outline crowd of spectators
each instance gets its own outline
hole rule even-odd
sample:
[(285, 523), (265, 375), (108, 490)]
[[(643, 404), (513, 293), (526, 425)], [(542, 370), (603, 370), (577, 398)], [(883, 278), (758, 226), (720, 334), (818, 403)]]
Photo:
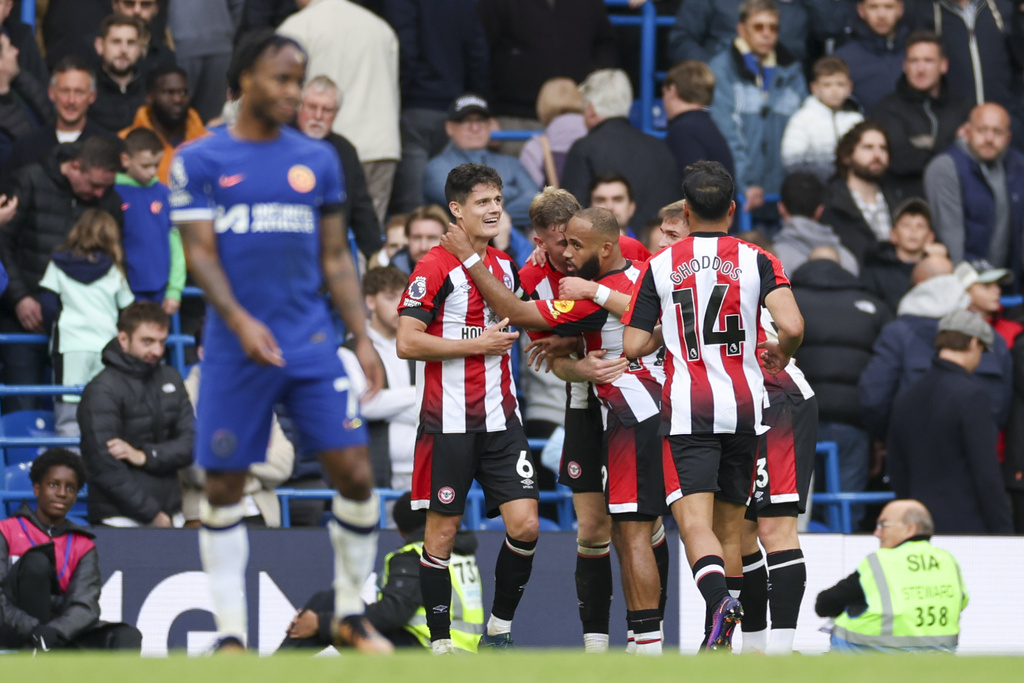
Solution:
[[(398, 359), (395, 348), (397, 305), (416, 262), (440, 242), (450, 220), (443, 191), (446, 174), (462, 162), (487, 163), (503, 178), (506, 219), (496, 244), (520, 264), (545, 256), (528, 208), (543, 187), (563, 187), (583, 203), (612, 210), (624, 235), (658, 246), (662, 228), (677, 234), (685, 167), (702, 158), (721, 162), (736, 178), (737, 198), (754, 219), (749, 239), (780, 256), (806, 320), (806, 340), (796, 357), (820, 400), (819, 439), (838, 443), (843, 491), (892, 485), (923, 498), (907, 465), (920, 443), (922, 403), (906, 396), (939, 394), (937, 387), (972, 386), (971, 419), (958, 421), (961, 449), (941, 483), (963, 491), (995, 487), (999, 468), (1012, 503), (1012, 526), (1024, 533), (1024, 329), (1020, 307), (1003, 311), (998, 296), (1019, 293), (1024, 280), (1024, 9), (1006, 0), (655, 0), (656, 10), (676, 12), (676, 23), (662, 46), (664, 137), (641, 131), (634, 123), (636, 84), (603, 0), (37, 0), (37, 30), (22, 23), (17, 0), (0, 0), (0, 260), (10, 280), (0, 304), (0, 333), (51, 333), (50, 350), (41, 345), (0, 345), (3, 383), (89, 384), (79, 406), (75, 395), (57, 401), (62, 433), (76, 434), (79, 426), (89, 483), (89, 522), (161, 526), (195, 520), (190, 503), (203, 474), (188, 467), (193, 412), (188, 401), (201, 377), (155, 365), (172, 316), (182, 304), (185, 268), (180, 238), (169, 221), (167, 188), (175, 149), (231, 123), (239, 94), (228, 89), (231, 47), (248, 31), (272, 25), (307, 49), (310, 62), (295, 127), (337, 150), (346, 185), (345, 215), (356, 243), (372, 337), (387, 373), (386, 389), (362, 409), (370, 424), (376, 484), (405, 490), (410, 484), (416, 418), (416, 368)], [(322, 487), (320, 474), (306, 470), (283, 414), (266, 470), (250, 474), (251, 522), (276, 525), (282, 512), (260, 495), (287, 481), (288, 485)], [(958, 498), (957, 532), (1006, 532), (1011, 508), (999, 491)], [(940, 319), (970, 309), (996, 334), (964, 348), (963, 338), (941, 333)], [(35, 396), (4, 396), (3, 413), (37, 407)], [(494, 130), (531, 130), (527, 141), (493, 142)], [(542, 381), (520, 386), (528, 415), (533, 391), (546, 392)], [(182, 309), (183, 329), (189, 333), (200, 313)], [(294, 520), (317, 523), (322, 506)], [(942, 389), (961, 405), (967, 389)]]

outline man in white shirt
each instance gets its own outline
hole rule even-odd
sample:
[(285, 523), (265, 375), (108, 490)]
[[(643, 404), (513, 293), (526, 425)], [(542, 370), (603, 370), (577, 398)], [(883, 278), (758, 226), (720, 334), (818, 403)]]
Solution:
[(396, 350), (399, 300), (408, 282), (407, 274), (393, 266), (368, 270), (363, 279), (363, 291), (367, 309), (370, 313), (368, 334), (385, 368), (385, 384), (383, 389), (371, 399), (360, 406), (362, 415), (368, 422), (370, 437), (370, 452), (375, 478), (375, 486), (411, 491), (418, 411), (417, 391), (414, 383), (416, 363), (400, 359)]

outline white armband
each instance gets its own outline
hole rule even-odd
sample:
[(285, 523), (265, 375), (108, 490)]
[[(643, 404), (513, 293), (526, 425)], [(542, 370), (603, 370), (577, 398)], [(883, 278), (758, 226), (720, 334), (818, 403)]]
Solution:
[(604, 306), (613, 291), (605, 285), (598, 285), (596, 293), (592, 298), (593, 301), (600, 306)]
[(463, 267), (468, 270), (477, 263), (481, 261), (479, 254), (474, 252), (472, 255), (462, 262)]

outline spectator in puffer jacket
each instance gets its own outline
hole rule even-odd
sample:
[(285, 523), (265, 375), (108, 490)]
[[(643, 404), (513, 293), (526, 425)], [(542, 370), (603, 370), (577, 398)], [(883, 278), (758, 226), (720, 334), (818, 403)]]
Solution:
[(820, 247), (814, 250), (811, 258), (791, 275), (793, 292), (805, 320), (804, 341), (796, 355), (796, 360), (815, 392), (819, 405), (818, 440), (837, 442), (839, 452), (840, 482), (843, 491), (864, 491), (867, 485), (870, 456), (870, 440), (862, 422), (857, 390), (859, 377), (871, 359), (872, 347), (882, 328), (891, 318), (891, 312), (879, 299), (868, 292), (856, 277), (841, 267), (834, 248)]
[(858, 18), (853, 22), (849, 39), (834, 54), (845, 61), (849, 67), (853, 84), (853, 96), (864, 111), (871, 111), (875, 104), (894, 90), (896, 81), (895, 75), (899, 72), (903, 59), (905, 39), (910, 30), (903, 19), (904, 3), (900, 0), (858, 0), (856, 7)]
[(813, 80), (810, 84), (811, 93), (787, 123), (781, 144), (782, 163), (787, 173), (805, 171), (813, 173), (824, 183), (835, 173), (835, 149), (841, 137), (864, 118), (850, 97), (853, 87), (848, 66), (839, 57), (827, 56), (816, 61), (813, 68)]
[(170, 319), (156, 302), (136, 302), (120, 314), (117, 337), (104, 348), (102, 359), (106, 368), (85, 387), (77, 415), (82, 437), (81, 448), (90, 483), (88, 517), (91, 523), (122, 527), (152, 526), (161, 527), (181, 526), (181, 489), (177, 473), (192, 462), (193, 410), (180, 374), (173, 368), (162, 364)]

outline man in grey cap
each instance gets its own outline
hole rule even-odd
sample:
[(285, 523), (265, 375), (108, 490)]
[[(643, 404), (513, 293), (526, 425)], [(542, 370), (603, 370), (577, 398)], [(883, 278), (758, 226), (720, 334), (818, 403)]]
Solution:
[(893, 405), (888, 436), (887, 468), (891, 484), (898, 498), (915, 498), (934, 512), (935, 532), (939, 534), (1013, 534), (1011, 515), (996, 454), (998, 428), (993, 417), (988, 393), (973, 376), (984, 352), (996, 343), (994, 330), (981, 316), (971, 311), (957, 310), (940, 318), (935, 344), (937, 352), (930, 369), (897, 397)]
[(504, 209), (509, 215), (514, 225), (524, 230), (529, 228), (529, 206), (539, 188), (517, 158), (488, 150), (488, 145), (493, 127), (493, 120), (487, 101), (475, 94), (465, 94), (456, 99), (449, 107), (445, 127), (450, 142), (444, 150), (428, 162), (423, 176), (423, 195), (426, 203), (448, 207), (444, 191), (445, 182), (450, 171), (463, 163), (483, 164), (494, 168), (502, 178)]

